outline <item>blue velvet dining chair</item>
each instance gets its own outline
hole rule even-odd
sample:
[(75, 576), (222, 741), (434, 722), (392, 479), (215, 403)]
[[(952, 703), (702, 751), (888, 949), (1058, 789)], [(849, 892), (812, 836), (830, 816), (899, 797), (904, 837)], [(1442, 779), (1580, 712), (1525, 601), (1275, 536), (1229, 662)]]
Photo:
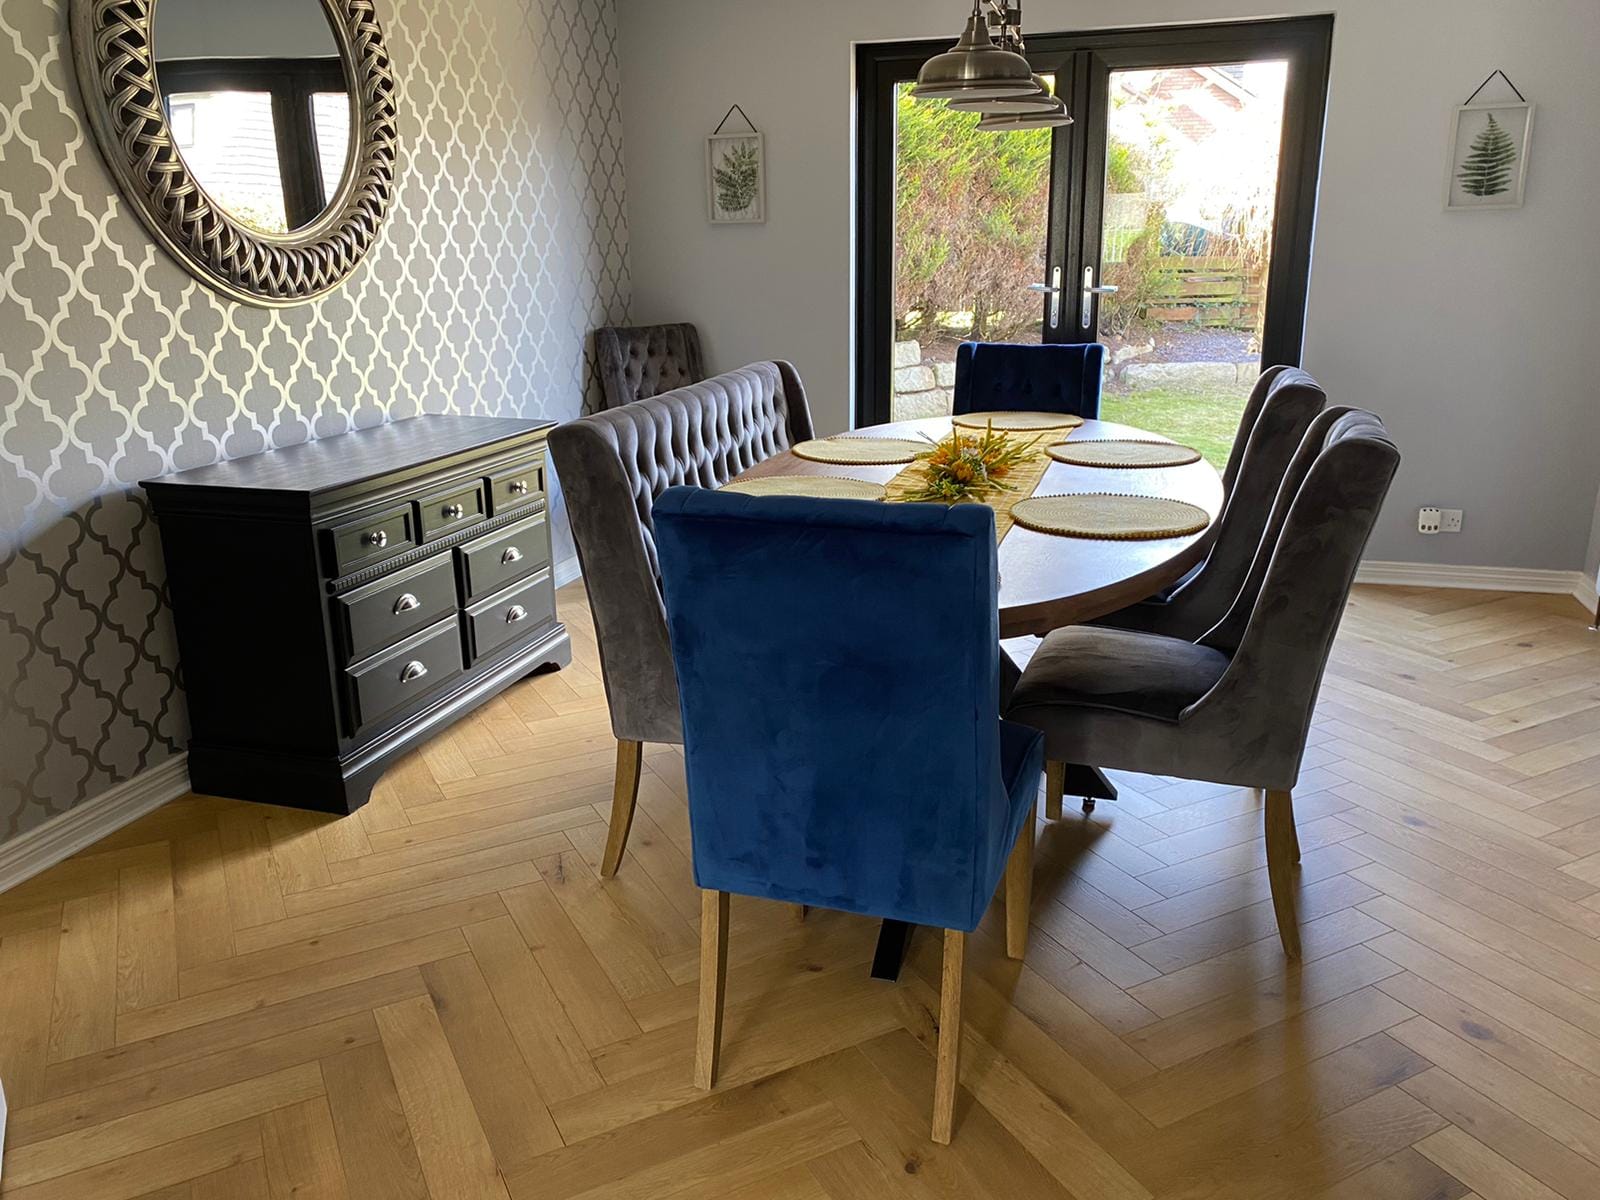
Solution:
[(1006, 880), (1006, 952), (1022, 958), (1028, 929), (1035, 805), (1042, 771), (1042, 743), (1035, 732), (999, 719), (996, 542), (991, 508), (752, 496), (677, 486), (656, 499), (653, 520), (682, 713), (695, 881), (703, 890), (696, 1082), (712, 1087), (719, 1057), (730, 892), (936, 927), (945, 930), (933, 1138), (945, 1144), (951, 1135), (960, 1033), (961, 976), (966, 934), (978, 925), (1003, 875)]
[(953, 406), (954, 414), (995, 411), (1037, 411), (1071, 413), (1091, 420), (1099, 416), (1105, 347), (1098, 343), (1074, 344), (1014, 344), (966, 342), (958, 346)]

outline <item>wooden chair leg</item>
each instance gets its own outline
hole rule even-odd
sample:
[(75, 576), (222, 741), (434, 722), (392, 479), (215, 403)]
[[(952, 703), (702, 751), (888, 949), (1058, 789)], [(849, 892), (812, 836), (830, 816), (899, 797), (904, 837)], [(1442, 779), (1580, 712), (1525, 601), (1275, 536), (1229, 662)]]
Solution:
[(709, 1091), (715, 1084), (719, 1065), (725, 991), (728, 938), (729, 893), (705, 889), (702, 893), (700, 962), (700, 986), (698, 1007), (695, 1076), (696, 1087)]
[(931, 1140), (942, 1145), (950, 1145), (953, 1129), (955, 1100), (959, 1071), (959, 1053), (961, 1038), (961, 1004), (966, 933), (946, 928), (944, 935), (943, 960), (940, 996), (939, 1031)]
[(1046, 817), (1050, 820), (1058, 820), (1062, 817), (1065, 786), (1066, 762), (1047, 760), (1045, 774)]
[(1266, 845), (1270, 887), (1281, 942), (1288, 959), (1300, 959), (1301, 948), (1295, 903), (1296, 874), (1295, 867), (1299, 857), (1298, 840), (1294, 825), (1291, 793), (1287, 791), (1269, 790), (1266, 796)]
[(602, 878), (614, 876), (619, 867), (626, 845), (634, 814), (642, 770), (643, 743), (637, 741), (619, 740), (617, 746), (617, 756), (612, 806), (607, 841), (603, 854), (601, 869)]
[(810, 906), (805, 904), (790, 904), (791, 914), (795, 923), (804, 923), (807, 917)]
[(1007, 864), (1005, 890), (1006, 950), (1010, 958), (1019, 960), (1024, 959), (1030, 924), (1031, 896), (1035, 834), (1036, 806), (1030, 806), (1028, 814), (1014, 844)]

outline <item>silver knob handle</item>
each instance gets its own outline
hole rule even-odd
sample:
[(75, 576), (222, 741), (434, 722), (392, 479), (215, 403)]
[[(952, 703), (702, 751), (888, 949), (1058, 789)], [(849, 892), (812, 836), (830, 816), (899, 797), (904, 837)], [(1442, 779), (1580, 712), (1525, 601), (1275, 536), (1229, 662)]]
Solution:
[(405, 593), (396, 600), (392, 611), (397, 615), (420, 607), (420, 602), (414, 594)]
[(514, 494), (519, 495), (526, 495), (530, 489), (529, 485), (526, 480), (519, 480), (509, 483), (509, 491)]
[(448, 504), (443, 507), (442, 514), (446, 519), (453, 520), (461, 518), (465, 511), (463, 506), (459, 504)]
[(361, 540), (363, 544), (381, 548), (387, 545), (388, 541), (387, 531), (381, 530), (364, 533)]
[(523, 556), (519, 548), (512, 546), (503, 551), (501, 562), (504, 564), (512, 564), (521, 560)]
[(527, 611), (522, 605), (514, 605), (507, 611), (506, 618), (506, 623), (514, 623), (525, 619), (527, 615)]
[(426, 666), (422, 661), (413, 660), (405, 665), (401, 673), (400, 679), (402, 683), (408, 683), (421, 678), (429, 673)]

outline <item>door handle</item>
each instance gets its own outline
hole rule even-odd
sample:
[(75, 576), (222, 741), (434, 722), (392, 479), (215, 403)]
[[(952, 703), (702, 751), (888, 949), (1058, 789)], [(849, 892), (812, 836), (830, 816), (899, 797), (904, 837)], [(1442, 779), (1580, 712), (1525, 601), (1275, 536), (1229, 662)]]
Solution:
[(1050, 283), (1036, 283), (1027, 285), (1027, 291), (1050, 295), (1048, 325), (1054, 327), (1059, 324), (1062, 289), (1062, 269), (1058, 266), (1052, 270)]
[(1091, 265), (1084, 268), (1080, 322), (1083, 329), (1087, 330), (1094, 324), (1095, 310), (1094, 297), (1116, 293), (1120, 289), (1115, 285), (1095, 285), (1095, 268)]

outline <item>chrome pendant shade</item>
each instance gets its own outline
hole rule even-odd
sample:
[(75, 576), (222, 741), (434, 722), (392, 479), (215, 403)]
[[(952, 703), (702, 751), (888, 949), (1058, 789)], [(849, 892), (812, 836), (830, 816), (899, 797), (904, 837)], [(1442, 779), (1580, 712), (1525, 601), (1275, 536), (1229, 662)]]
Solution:
[(1064, 112), (1064, 104), (1054, 97), (1049, 83), (1042, 76), (1035, 74), (1031, 76), (1035, 89), (1025, 94), (980, 99), (962, 98), (949, 101), (949, 107), (963, 111), (991, 114), (1049, 113), (1058, 109)]
[[(1033, 72), (1026, 58), (1021, 31), (1021, 0), (976, 0), (965, 31), (952, 49), (925, 62), (911, 94), (918, 99), (944, 99), (954, 109), (982, 114), (977, 129), (997, 131), (1042, 128), (1071, 124), (1064, 102), (1053, 94), (1049, 82)], [(998, 42), (990, 29), (998, 30)]]
[(1067, 113), (1064, 103), (1057, 98), (1053, 98), (1058, 108), (1049, 112), (990, 113), (983, 116), (975, 127), (980, 131), (999, 133), (1020, 130), (1062, 127), (1073, 123), (1073, 118)]
[(952, 49), (928, 60), (919, 72), (913, 95), (920, 99), (975, 100), (1028, 95), (1036, 91), (1031, 68), (1024, 56), (996, 44), (990, 35), (987, 17), (976, 2), (966, 30)]

